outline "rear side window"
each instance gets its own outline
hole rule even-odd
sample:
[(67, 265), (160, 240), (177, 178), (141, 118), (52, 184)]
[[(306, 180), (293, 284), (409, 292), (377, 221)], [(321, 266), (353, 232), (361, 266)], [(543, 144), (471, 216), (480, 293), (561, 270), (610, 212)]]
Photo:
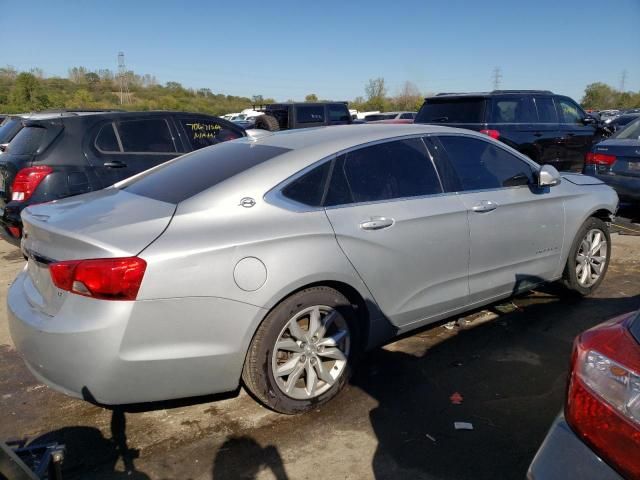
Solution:
[(242, 132), (239, 128), (223, 123), (212, 120), (200, 118), (183, 118), (179, 120), (185, 130), (190, 143), (193, 149), (197, 149), (217, 144), (222, 142), (239, 138), (243, 136)]
[(110, 123), (103, 125), (96, 137), (95, 146), (96, 144), (97, 149), (103, 152), (121, 152), (115, 132), (113, 123)]
[(532, 123), (536, 121), (535, 115), (530, 97), (526, 96), (518, 97), (513, 97), (505, 98), (494, 98), (491, 118), (491, 122), (498, 123)]
[(117, 128), (123, 148), (124, 153), (173, 153), (177, 152), (175, 143), (167, 122), (165, 119), (159, 118), (157, 119), (131, 120), (121, 121), (117, 123)]
[(327, 161), (322, 165), (313, 169), (291, 183), (282, 190), (284, 196), (297, 202), (314, 207), (321, 206), (326, 186), (327, 178), (331, 168), (331, 162)]
[(330, 122), (349, 122), (351, 117), (348, 110), (345, 105), (329, 105), (328, 110), (329, 118)]
[(300, 123), (313, 123), (324, 122), (324, 106), (300, 106), (296, 108), (297, 122)]
[(331, 185), (325, 202), (326, 206), (348, 203), (370, 202), (413, 197), (441, 193), (441, 187), (433, 165), (427, 156), (426, 149), (421, 139), (407, 139), (369, 146), (348, 153), (344, 156), (337, 159), (331, 178)]
[(163, 164), (159, 167), (122, 187), (125, 191), (165, 202), (176, 204), (189, 198), (219, 183), (256, 165), (288, 151), (284, 148), (238, 142), (225, 142), (211, 148), (199, 150)]
[(7, 150), (9, 153), (19, 155), (30, 155), (35, 153), (41, 145), (47, 128), (33, 126), (29, 126), (21, 129), (11, 141)]
[(537, 113), (539, 123), (558, 123), (558, 119), (556, 111), (552, 97), (535, 97), (535, 102)]
[(533, 171), (530, 165), (512, 154), (488, 141), (464, 136), (439, 136), (438, 138), (444, 147), (448, 161), (453, 168), (459, 181), (460, 191), (468, 191), (511, 187), (533, 183)]
[(486, 102), (485, 98), (442, 98), (435, 97), (427, 99), (417, 115), (415, 121), (417, 123), (480, 123), (484, 122), (484, 115)]

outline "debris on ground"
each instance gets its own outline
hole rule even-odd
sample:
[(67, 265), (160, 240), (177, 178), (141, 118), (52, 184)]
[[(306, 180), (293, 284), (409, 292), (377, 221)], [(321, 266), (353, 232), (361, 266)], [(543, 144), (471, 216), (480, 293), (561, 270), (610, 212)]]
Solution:
[(473, 426), (471, 423), (467, 422), (454, 422), (454, 428), (457, 430), (473, 430)]
[(435, 443), (436, 441), (435, 437), (434, 437), (429, 434), (425, 434), (427, 438), (431, 440), (431, 441)]

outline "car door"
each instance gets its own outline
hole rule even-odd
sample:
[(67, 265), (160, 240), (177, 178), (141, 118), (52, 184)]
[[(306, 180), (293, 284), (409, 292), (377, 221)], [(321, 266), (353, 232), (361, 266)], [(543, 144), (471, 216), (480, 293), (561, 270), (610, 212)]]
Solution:
[(587, 152), (590, 151), (594, 137), (596, 133), (596, 127), (590, 124), (585, 124), (584, 121), (587, 115), (574, 101), (567, 97), (555, 96), (555, 102), (558, 113), (562, 135), (562, 147), (565, 151), (566, 169), (576, 171), (581, 171), (584, 163), (584, 158)]
[(469, 234), (465, 207), (455, 195), (444, 195), (434, 167), (420, 137), (385, 142), (358, 148), (336, 159), (325, 203), (326, 212), (335, 232), (338, 243), (365, 283), (383, 312), (392, 323), (399, 327), (438, 316), (466, 305), (468, 294), (467, 274), (469, 249)]
[(195, 150), (227, 141), (237, 139), (245, 136), (243, 129), (231, 122), (220, 119), (196, 115), (175, 115), (175, 119), (178, 125), (178, 130), (182, 138), (186, 139), (187, 148), (191, 150)]
[(470, 232), (469, 286), (471, 303), (478, 303), (527, 289), (538, 283), (552, 279), (559, 266), (564, 230), (564, 212), (563, 201), (558, 189), (537, 187), (535, 166), (496, 142), (466, 135), (437, 135), (441, 147), (438, 151), (437, 162), (447, 190), (458, 192), (458, 197), (464, 204), (467, 210)]
[(100, 127), (95, 137), (94, 146), (96, 150), (96, 156), (90, 160), (105, 187), (181, 155), (183, 150), (176, 133), (169, 122), (169, 118), (155, 116), (149, 117), (118, 119), (103, 123)]
[(564, 159), (560, 147), (562, 135), (557, 114), (552, 96), (541, 96), (533, 96), (536, 119), (532, 130), (533, 142), (539, 157), (535, 159), (540, 165), (545, 164), (550, 164), (561, 170)]

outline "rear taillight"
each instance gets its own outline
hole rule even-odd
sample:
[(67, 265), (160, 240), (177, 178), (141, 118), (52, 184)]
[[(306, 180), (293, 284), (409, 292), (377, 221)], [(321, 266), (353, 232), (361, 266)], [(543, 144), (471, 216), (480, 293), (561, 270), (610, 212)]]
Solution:
[(585, 157), (585, 164), (600, 165), (609, 166), (613, 165), (616, 161), (616, 156), (614, 155), (591, 152), (588, 152)]
[(11, 235), (15, 238), (20, 238), (21, 234), (21, 230), (20, 227), (13, 226), (9, 226), (8, 229)]
[(22, 168), (16, 175), (12, 184), (12, 201), (26, 201), (32, 196), (38, 186), (44, 179), (48, 175), (53, 171), (51, 167), (47, 166), (33, 166), (35, 167)]
[(628, 331), (629, 315), (583, 333), (575, 342), (565, 415), (573, 430), (605, 460), (624, 475), (630, 478), (640, 478), (640, 346)]
[(117, 258), (82, 260), (63, 261), (50, 264), (49, 269), (54, 284), (60, 289), (81, 295), (99, 299), (112, 300), (135, 300), (146, 269), (146, 261), (137, 257), (129, 257), (127, 258)]
[(480, 130), (480, 133), (487, 135), (492, 138), (494, 139), (498, 139), (500, 137), (500, 133), (498, 130), (490, 129), (482, 129), (484, 130)]

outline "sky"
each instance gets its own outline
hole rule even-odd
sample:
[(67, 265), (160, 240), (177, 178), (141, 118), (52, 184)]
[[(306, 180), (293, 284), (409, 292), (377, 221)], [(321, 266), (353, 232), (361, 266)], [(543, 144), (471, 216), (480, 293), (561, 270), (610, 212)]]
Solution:
[(581, 100), (585, 86), (598, 80), (619, 88), (626, 70), (625, 90), (640, 91), (640, 0), (555, 0), (429, 1), (326, 0), (318, 1), (163, 1), (20, 1), (0, 0), (0, 66), (11, 65), (23, 72), (38, 66), (49, 76), (66, 76), (70, 66), (84, 66), (91, 70), (106, 68), (117, 70), (117, 53), (123, 50), (128, 70), (154, 75), (160, 83), (174, 80), (189, 88), (210, 88), (213, 92), (243, 96), (261, 95), (279, 100), (302, 99), (311, 92), (324, 99), (347, 100), (364, 95), (364, 88), (370, 78), (384, 77), (390, 95), (397, 94), (406, 80), (415, 83), (422, 93), (492, 90), (494, 68), (500, 67), (502, 89), (547, 89)]

